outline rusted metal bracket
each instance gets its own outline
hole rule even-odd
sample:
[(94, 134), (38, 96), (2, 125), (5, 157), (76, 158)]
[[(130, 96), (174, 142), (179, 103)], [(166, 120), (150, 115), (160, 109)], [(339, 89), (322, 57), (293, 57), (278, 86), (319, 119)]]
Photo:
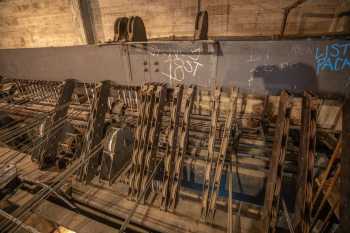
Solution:
[(231, 93), (230, 101), (231, 105), (228, 115), (226, 119), (225, 125), (222, 138), (220, 150), (218, 158), (216, 162), (215, 171), (213, 182), (213, 186), (211, 191), (209, 204), (208, 217), (210, 221), (213, 221), (214, 219), (216, 208), (216, 204), (222, 173), (223, 168), (226, 158), (226, 156), (230, 142), (232, 131), (232, 129), (236, 124), (237, 103), (239, 91), (238, 88), (232, 88)]
[(204, 179), (202, 199), (201, 220), (201, 221), (206, 222), (207, 217), (208, 213), (209, 195), (210, 185), (210, 181), (212, 170), (215, 153), (214, 149), (215, 145), (215, 141), (217, 128), (217, 123), (219, 115), (220, 106), (221, 88), (217, 88), (214, 92), (212, 98), (212, 105), (211, 122), (209, 134), (208, 149), (208, 153), (207, 162), (205, 170)]
[(272, 147), (272, 154), (270, 162), (269, 171), (267, 179), (267, 184), (266, 188), (264, 208), (263, 219), (264, 228), (263, 232), (269, 233), (273, 233), (276, 231), (276, 227), (278, 218), (280, 199), (281, 189), (283, 177), (283, 170), (288, 138), (289, 130), (289, 126), (291, 111), (291, 98), (289, 94), (285, 91), (283, 91), (280, 96), (279, 105), (278, 115), (274, 137), (274, 141)]
[(302, 109), (300, 139), (300, 154), (298, 162), (298, 186), (296, 204), (295, 208), (296, 212), (295, 216), (294, 225), (296, 230), (304, 233), (308, 233), (310, 231), (311, 223), (312, 196), (313, 188), (313, 174), (315, 155), (316, 138), (317, 118), (317, 112), (319, 104), (319, 99), (311, 93), (307, 92), (304, 92), (303, 100), (302, 105)]
[(178, 136), (179, 127), (178, 127), (181, 110), (182, 97), (183, 93), (183, 85), (177, 85), (174, 89), (173, 97), (172, 102), (170, 108), (170, 123), (167, 130), (167, 143), (164, 162), (163, 186), (162, 188), (161, 209), (166, 210), (168, 205), (170, 189), (171, 185), (171, 175), (173, 170), (174, 164), (174, 159), (177, 148)]
[(186, 91), (183, 98), (184, 98), (185, 107), (182, 122), (180, 122), (179, 145), (175, 155), (174, 162), (175, 160), (174, 168), (171, 179), (171, 188), (169, 198), (168, 210), (172, 211), (174, 210), (177, 202), (179, 188), (180, 188), (182, 165), (183, 167), (183, 159), (186, 152), (189, 134), (190, 118), (196, 93), (196, 86), (190, 86)]

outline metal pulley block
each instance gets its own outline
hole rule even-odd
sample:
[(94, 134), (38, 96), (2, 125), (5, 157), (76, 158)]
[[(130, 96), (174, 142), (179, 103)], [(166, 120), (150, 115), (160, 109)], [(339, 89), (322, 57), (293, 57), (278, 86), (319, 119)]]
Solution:
[(120, 17), (115, 21), (114, 28), (114, 41), (127, 41), (128, 37), (128, 33), (127, 29), (128, 19), (127, 17)]
[(147, 39), (145, 27), (142, 19), (138, 16), (133, 16), (129, 18), (127, 27), (128, 31), (128, 40), (131, 41), (147, 41)]
[(141, 17), (137, 16), (132, 16), (128, 18), (126, 17), (121, 17), (116, 19), (114, 26), (114, 41), (147, 41), (147, 38), (145, 26)]
[(108, 180), (111, 184), (114, 179), (119, 172), (131, 158), (133, 143), (133, 136), (132, 132), (130, 128), (119, 128), (111, 126), (107, 129), (105, 140), (101, 166), (100, 179)]

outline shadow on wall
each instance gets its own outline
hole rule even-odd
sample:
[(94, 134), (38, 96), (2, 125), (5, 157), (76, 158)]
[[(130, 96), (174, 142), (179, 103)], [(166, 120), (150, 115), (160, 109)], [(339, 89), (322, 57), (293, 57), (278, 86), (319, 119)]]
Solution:
[(253, 73), (255, 79), (262, 79), (266, 90), (267, 91), (272, 94), (277, 94), (283, 89), (290, 90), (293, 92), (302, 92), (303, 90), (307, 90), (317, 92), (318, 88), (318, 85), (316, 73), (313, 67), (303, 63), (298, 63), (294, 64), (290, 64), (272, 65), (265, 65), (256, 67)]

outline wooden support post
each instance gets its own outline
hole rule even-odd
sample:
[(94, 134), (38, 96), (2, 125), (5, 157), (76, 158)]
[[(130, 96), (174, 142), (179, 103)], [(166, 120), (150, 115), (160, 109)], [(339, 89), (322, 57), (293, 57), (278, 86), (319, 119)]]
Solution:
[(264, 211), (263, 219), (264, 229), (265, 233), (275, 232), (278, 218), (280, 195), (282, 183), (283, 175), (283, 168), (288, 138), (289, 129), (289, 125), (291, 110), (291, 98), (287, 92), (283, 91), (280, 96), (279, 105), (279, 109), (275, 132), (274, 136), (274, 140), (272, 148), (272, 156), (270, 162), (270, 170), (267, 179), (267, 183), (265, 196)]

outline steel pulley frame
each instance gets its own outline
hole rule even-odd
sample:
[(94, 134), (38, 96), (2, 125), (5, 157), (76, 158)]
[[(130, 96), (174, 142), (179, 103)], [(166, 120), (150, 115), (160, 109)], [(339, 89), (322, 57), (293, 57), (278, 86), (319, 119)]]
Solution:
[(142, 177), (142, 171), (144, 166), (144, 162), (146, 151), (147, 153), (148, 140), (150, 132), (151, 124), (151, 113), (152, 115), (155, 100), (154, 93), (157, 86), (149, 85), (146, 90), (144, 102), (144, 111), (138, 114), (142, 115), (141, 130), (136, 133), (138, 138), (137, 143), (138, 141), (138, 147), (134, 153), (136, 157), (132, 159), (134, 161), (132, 169), (133, 175), (134, 179), (129, 181), (130, 183), (129, 185), (131, 189), (131, 199), (136, 200), (140, 192), (140, 188)]
[(213, 221), (214, 219), (216, 208), (216, 203), (221, 181), (222, 172), (226, 158), (227, 153), (229, 148), (232, 131), (233, 126), (236, 126), (237, 101), (239, 92), (238, 88), (231, 88), (231, 95), (230, 99), (231, 103), (230, 109), (226, 120), (222, 137), (219, 155), (216, 163), (212, 189), (211, 191), (210, 198), (208, 213), (207, 214), (210, 221)]
[(170, 189), (171, 185), (171, 176), (174, 164), (174, 159), (177, 148), (178, 135), (179, 127), (178, 128), (180, 114), (181, 110), (182, 97), (183, 93), (183, 85), (179, 85), (174, 88), (173, 96), (170, 108), (170, 123), (167, 130), (167, 142), (164, 163), (163, 185), (162, 190), (161, 209), (166, 210), (168, 205)]
[[(85, 157), (89, 155), (91, 151), (95, 146), (100, 144), (104, 137), (105, 116), (108, 109), (108, 97), (110, 92), (111, 82), (109, 81), (104, 81), (99, 83), (96, 89), (95, 88), (96, 92), (93, 100), (91, 112), (89, 116), (88, 125), (87, 130), (84, 137), (81, 152), (81, 156)], [(100, 151), (83, 166), (80, 171), (79, 177), (78, 177), (81, 182), (88, 183), (97, 175), (99, 171), (98, 169), (100, 165), (100, 158), (102, 151)]]
[(309, 233), (311, 226), (312, 195), (313, 189), (313, 173), (315, 157), (316, 138), (317, 120), (317, 112), (319, 104), (319, 99), (311, 93), (305, 91), (302, 102), (302, 107), (300, 145), (300, 154), (298, 162), (298, 186), (296, 204), (295, 208), (297, 212), (296, 213), (295, 222), (296, 230), (305, 233)]
[(196, 86), (190, 86), (184, 94), (184, 98), (183, 102), (185, 103), (185, 107), (182, 121), (180, 123), (179, 139), (178, 148), (175, 155), (174, 161), (175, 161), (173, 173), (171, 179), (171, 191), (170, 189), (168, 208), (170, 211), (174, 211), (177, 201), (178, 193), (180, 186), (182, 166), (183, 166), (183, 159), (185, 155), (187, 147), (189, 132), (190, 118), (192, 111), (194, 100), (196, 93)]
[(142, 193), (148, 181), (152, 166), (152, 158), (157, 150), (160, 127), (161, 113), (166, 95), (166, 87), (162, 85), (148, 84), (143, 87), (141, 91), (141, 105), (137, 123), (135, 139), (132, 158), (132, 168), (129, 177), (129, 198), (136, 200), (141, 192)]
[(208, 149), (208, 155), (207, 160), (204, 177), (203, 191), (202, 198), (201, 221), (205, 222), (207, 217), (208, 211), (210, 183), (211, 174), (212, 170), (215, 153), (214, 149), (215, 145), (215, 141), (217, 128), (217, 122), (219, 117), (220, 103), (221, 92), (221, 88), (216, 88), (213, 94), (212, 99), (212, 105), (211, 122), (209, 134)]
[(146, 117), (144, 113), (145, 113), (147, 97), (147, 91), (148, 93), (150, 87), (147, 85), (145, 85), (139, 90), (139, 94), (140, 102), (138, 115), (136, 128), (135, 133), (135, 138), (133, 146), (132, 159), (132, 165), (131, 170), (129, 176), (129, 195), (130, 199), (132, 194), (133, 196), (134, 190), (134, 185), (136, 173), (136, 169), (138, 161), (139, 152), (141, 149), (141, 139), (142, 141), (141, 135), (145, 126), (144, 124), (145, 118)]
[(264, 228), (263, 232), (270, 233), (274, 233), (276, 229), (277, 222), (280, 205), (280, 200), (281, 190), (283, 178), (283, 172), (285, 157), (287, 146), (291, 113), (291, 98), (289, 94), (285, 91), (283, 91), (280, 96), (279, 105), (278, 115), (272, 148), (272, 154), (270, 162), (269, 171), (267, 179), (267, 183), (265, 197), (263, 220)]
[[(154, 169), (154, 157), (156, 154), (158, 147), (160, 131), (160, 124), (162, 116), (162, 111), (165, 103), (166, 95), (166, 87), (162, 85), (157, 86), (155, 93), (155, 102), (152, 115), (150, 134), (149, 140), (147, 146), (147, 151), (145, 159), (145, 164), (142, 171), (141, 192), (141, 193), (146, 192), (147, 185)], [(146, 193), (141, 200), (143, 202), (148, 197)]]

